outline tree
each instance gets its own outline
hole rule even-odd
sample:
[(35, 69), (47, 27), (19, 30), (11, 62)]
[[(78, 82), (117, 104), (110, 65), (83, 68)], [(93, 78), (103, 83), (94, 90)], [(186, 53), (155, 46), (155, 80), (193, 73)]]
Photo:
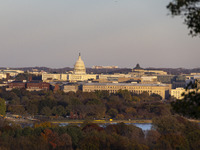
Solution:
[(188, 137), (188, 140), (190, 144), (191, 149), (195, 149), (193, 150), (198, 149), (200, 148), (200, 130), (194, 130), (194, 131), (189, 133), (187, 137)]
[(158, 131), (154, 130), (149, 130), (146, 135), (146, 140), (148, 145), (153, 149), (155, 149), (156, 143), (159, 139), (161, 135)]
[(117, 116), (118, 112), (116, 109), (112, 108), (108, 111), (108, 115), (112, 117), (110, 118), (115, 118)]
[(24, 115), (26, 113), (25, 109), (23, 105), (13, 105), (9, 108), (11, 108), (10, 111), (14, 114)]
[(176, 134), (173, 133), (169, 134), (165, 134), (161, 135), (161, 136), (158, 140), (157, 142), (156, 149), (169, 150), (186, 150), (190, 149), (189, 146), (189, 144), (186, 138), (183, 136), (179, 134)]
[(89, 135), (85, 137), (84, 137), (82, 141), (81, 139), (80, 145), (81, 149), (84, 150), (99, 150), (100, 148), (99, 149), (100, 145), (100, 141), (99, 137), (98, 137), (95, 135)]
[(133, 96), (133, 101), (138, 102), (140, 102), (141, 99), (137, 96)]
[(41, 133), (42, 137), (47, 141), (48, 141), (48, 142), (53, 149), (57, 149), (72, 150), (72, 144), (71, 137), (66, 133), (59, 136), (57, 132), (53, 132), (53, 131), (49, 129), (45, 129), (44, 132), (45, 133)]
[(42, 111), (41, 109), (41, 114), (48, 116), (50, 116), (52, 114), (52, 110), (47, 106), (45, 107), (43, 107)]
[(35, 104), (29, 103), (27, 107), (27, 112), (31, 114), (32, 115), (34, 115), (38, 113), (38, 106)]
[(177, 134), (182, 132), (183, 129), (184, 131), (184, 124), (179, 122), (176, 117), (172, 116), (164, 116), (160, 117), (157, 117), (153, 118), (153, 128), (157, 130), (160, 134), (168, 134), (175, 133)]
[(66, 114), (65, 108), (63, 106), (59, 105), (60, 106), (54, 106), (52, 110), (52, 113), (55, 115), (62, 116)]
[(188, 27), (189, 31), (190, 30), (189, 34), (193, 36), (200, 36), (200, 0), (174, 0), (168, 4), (167, 7), (170, 11), (173, 17), (174, 16), (179, 15), (184, 16), (184, 22)]
[(0, 99), (0, 115), (3, 115), (3, 117), (6, 113), (6, 107), (5, 100), (1, 98)]
[(136, 109), (132, 107), (127, 107), (129, 108), (126, 108), (125, 112), (128, 114), (135, 115), (137, 113)]
[(83, 132), (80, 127), (72, 125), (69, 125), (63, 128), (66, 128), (66, 131), (68, 135), (70, 135), (72, 141), (72, 145), (74, 149), (77, 149), (79, 142), (83, 137)]
[(130, 92), (127, 90), (122, 90), (120, 89), (117, 93), (117, 95), (120, 95), (118, 96), (122, 98), (126, 101), (132, 101), (132, 97)]

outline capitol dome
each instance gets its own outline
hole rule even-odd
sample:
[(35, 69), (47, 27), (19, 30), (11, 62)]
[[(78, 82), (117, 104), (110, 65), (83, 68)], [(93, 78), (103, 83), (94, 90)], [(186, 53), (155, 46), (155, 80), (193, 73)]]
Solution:
[(79, 55), (78, 59), (75, 64), (74, 67), (74, 74), (86, 74), (86, 70), (85, 65), (82, 59), (81, 58), (80, 52)]

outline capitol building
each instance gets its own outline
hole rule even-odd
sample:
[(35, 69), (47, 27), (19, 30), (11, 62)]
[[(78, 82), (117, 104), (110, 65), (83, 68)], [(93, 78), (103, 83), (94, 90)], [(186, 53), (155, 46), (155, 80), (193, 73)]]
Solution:
[(87, 74), (86, 71), (85, 65), (82, 59), (81, 58), (80, 52), (79, 55), (78, 59), (75, 64), (74, 66), (74, 70), (72, 74), (68, 74), (67, 79), (67, 81), (73, 82), (80, 81), (86, 81), (90, 79), (96, 79), (96, 76), (98, 75), (92, 74)]
[(97, 75), (95, 74), (87, 74), (86, 71), (85, 65), (81, 57), (81, 54), (79, 53), (78, 59), (75, 64), (74, 67), (74, 69), (72, 73), (61, 74), (57, 74), (43, 73), (42, 76), (42, 80), (46, 82), (55, 81), (64, 81), (73, 82), (82, 81), (86, 81), (90, 79), (96, 79)]

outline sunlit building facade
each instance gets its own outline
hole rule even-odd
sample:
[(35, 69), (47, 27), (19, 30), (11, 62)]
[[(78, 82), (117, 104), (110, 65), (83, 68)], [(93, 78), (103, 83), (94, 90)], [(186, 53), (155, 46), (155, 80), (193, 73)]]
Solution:
[(110, 93), (115, 93), (119, 90), (128, 90), (130, 92), (137, 93), (135, 94), (140, 94), (144, 92), (146, 92), (150, 95), (153, 94), (157, 94), (159, 95), (164, 99), (168, 98), (169, 94), (170, 94), (171, 86), (170, 84), (142, 84), (120, 83), (86, 83), (82, 85), (82, 91), (85, 92), (103, 91), (108, 91)]

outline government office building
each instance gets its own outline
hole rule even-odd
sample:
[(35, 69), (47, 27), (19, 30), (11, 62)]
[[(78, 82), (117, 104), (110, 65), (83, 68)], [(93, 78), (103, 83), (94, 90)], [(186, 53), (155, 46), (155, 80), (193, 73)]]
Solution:
[(130, 92), (137, 93), (135, 94), (140, 94), (144, 92), (146, 92), (150, 95), (153, 94), (157, 94), (159, 95), (164, 99), (168, 98), (171, 90), (171, 85), (169, 84), (145, 84), (121, 83), (85, 83), (83, 84), (82, 85), (82, 91), (85, 92), (103, 91), (108, 91), (110, 93), (115, 93), (119, 90), (128, 90)]

